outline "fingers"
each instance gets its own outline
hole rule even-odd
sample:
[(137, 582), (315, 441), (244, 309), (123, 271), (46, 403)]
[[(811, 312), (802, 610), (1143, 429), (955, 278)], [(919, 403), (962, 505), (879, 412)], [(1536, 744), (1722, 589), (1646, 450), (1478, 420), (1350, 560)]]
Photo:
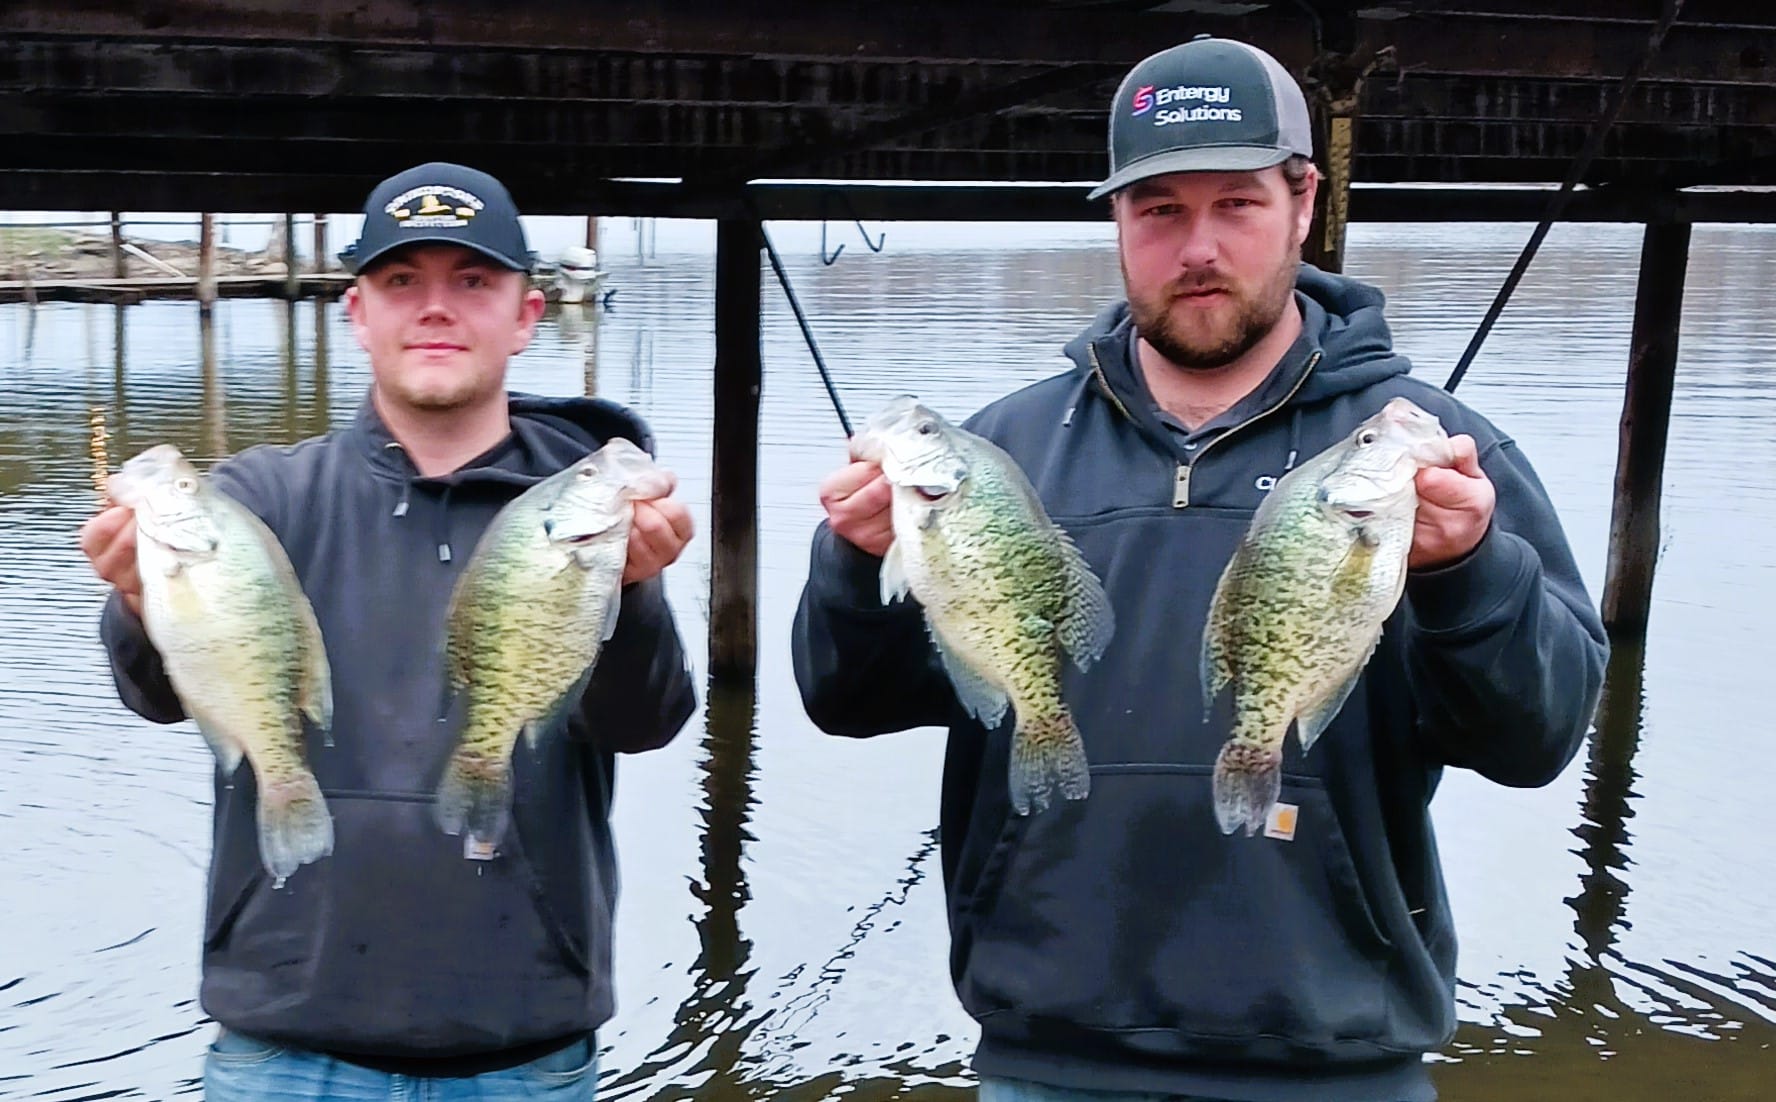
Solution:
[(136, 562), (136, 532), (133, 512), (126, 507), (113, 506), (93, 517), (81, 527), (79, 540), (81, 549), (88, 559), (96, 575), (116, 588), (130, 609), (140, 615), (141, 584)]
[(879, 556), (885, 554), (892, 541), (892, 488), (875, 462), (853, 462), (835, 471), (822, 482), (819, 493), (831, 527), (835, 533), (868, 553)]
[(1466, 434), (1460, 434), (1450, 438), (1454, 461), (1448, 466), (1469, 478), (1484, 477), (1478, 458), (1477, 446), (1473, 437)]
[(833, 505), (851, 498), (881, 480), (885, 506), (887, 489), (878, 463), (865, 461), (854, 461), (829, 474), (820, 484), (819, 495), (822, 504), (830, 512)]
[(694, 523), (688, 509), (675, 498), (664, 497), (635, 503), (623, 583), (628, 584), (656, 576), (678, 559), (694, 535)]

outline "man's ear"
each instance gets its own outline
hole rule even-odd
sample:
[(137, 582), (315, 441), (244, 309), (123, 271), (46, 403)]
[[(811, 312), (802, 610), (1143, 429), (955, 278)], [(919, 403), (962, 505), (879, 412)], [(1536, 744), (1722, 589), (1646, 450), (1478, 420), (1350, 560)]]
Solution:
[(1298, 247), (1304, 247), (1311, 232), (1317, 189), (1321, 179), (1318, 168), (1310, 162), (1303, 183), (1304, 189), (1300, 195), (1294, 197), (1300, 204), (1295, 212), (1296, 220), (1296, 242)]
[(356, 281), (345, 289), (343, 297), (344, 306), (356, 340), (364, 351), (369, 352), (368, 334), (364, 314), (366, 306)]

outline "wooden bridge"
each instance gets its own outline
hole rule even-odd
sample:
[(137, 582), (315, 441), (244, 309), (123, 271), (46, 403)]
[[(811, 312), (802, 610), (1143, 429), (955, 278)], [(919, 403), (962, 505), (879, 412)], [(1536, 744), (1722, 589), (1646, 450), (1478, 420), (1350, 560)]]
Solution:
[[(752, 664), (761, 218), (1100, 219), (1083, 192), (1105, 172), (1105, 107), (1121, 75), (1147, 53), (1204, 32), (1243, 39), (1272, 51), (1307, 89), (1327, 180), (1311, 260), (1340, 268), (1345, 219), (1470, 220), (1604, 219), (1648, 224), (1628, 388), (1606, 614), (1617, 631), (1643, 628), (1658, 540), (1658, 497), (1690, 223), (1775, 220), (1776, 3), (1751, 0), (993, 0), (978, 3), (751, 0), (300, 0), (14, 0), (0, 8), (0, 210), (354, 211), (377, 179), (422, 160), (451, 159), (495, 171), (527, 213), (715, 217), (718, 229), (714, 668)], [(1550, 184), (1583, 185), (1557, 203)]]

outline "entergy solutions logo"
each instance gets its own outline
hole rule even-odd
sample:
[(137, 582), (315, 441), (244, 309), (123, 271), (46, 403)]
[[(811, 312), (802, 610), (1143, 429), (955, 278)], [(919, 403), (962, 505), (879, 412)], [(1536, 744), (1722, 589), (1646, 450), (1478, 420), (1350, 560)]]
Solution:
[(1132, 116), (1140, 116), (1153, 108), (1155, 101), (1154, 96), (1155, 86), (1146, 84), (1135, 91), (1132, 102)]

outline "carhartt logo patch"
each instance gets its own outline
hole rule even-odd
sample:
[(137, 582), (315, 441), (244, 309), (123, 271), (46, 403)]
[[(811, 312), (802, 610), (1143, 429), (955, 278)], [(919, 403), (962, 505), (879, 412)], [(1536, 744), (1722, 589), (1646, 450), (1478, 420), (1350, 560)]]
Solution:
[(383, 208), (402, 228), (450, 228), (466, 226), (485, 205), (478, 197), (461, 189), (444, 186), (428, 186), (408, 190), (392, 200)]
[(1292, 841), (1295, 835), (1298, 818), (1298, 806), (1279, 802), (1273, 805), (1265, 822), (1264, 833), (1265, 837), (1285, 841)]

